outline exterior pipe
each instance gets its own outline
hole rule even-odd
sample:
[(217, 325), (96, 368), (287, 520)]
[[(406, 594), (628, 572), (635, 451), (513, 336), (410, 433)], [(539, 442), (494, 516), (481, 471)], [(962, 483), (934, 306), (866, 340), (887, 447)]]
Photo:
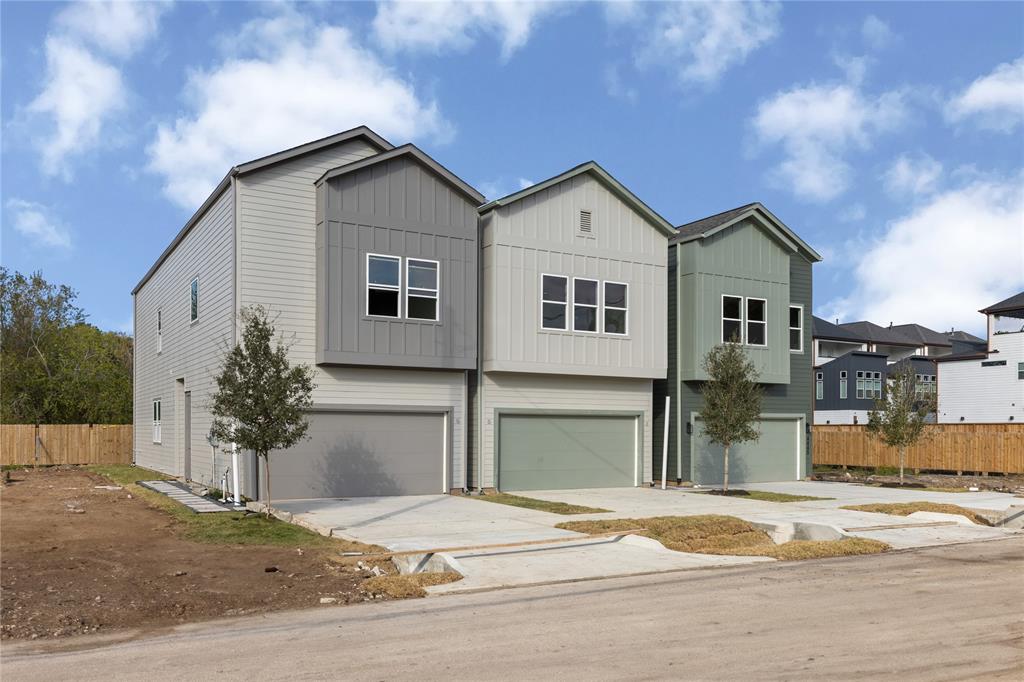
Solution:
[(666, 395), (664, 412), (665, 416), (664, 423), (663, 451), (662, 455), (661, 482), (661, 488), (665, 491), (667, 484), (667, 476), (668, 454), (669, 445), (668, 441), (669, 433), (670, 406), (671, 402), (670, 396)]
[(239, 482), (239, 460), (237, 444), (232, 442), (231, 446), (232, 460), (231, 470), (232, 474), (232, 490), (234, 498), (234, 506), (241, 507), (242, 505)]

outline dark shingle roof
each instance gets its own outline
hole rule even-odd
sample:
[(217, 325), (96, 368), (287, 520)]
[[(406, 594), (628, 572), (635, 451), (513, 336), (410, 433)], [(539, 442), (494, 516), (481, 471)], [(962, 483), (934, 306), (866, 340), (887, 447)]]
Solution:
[(823, 319), (816, 316), (812, 316), (812, 337), (817, 338), (855, 342), (863, 342), (867, 340), (859, 337), (847, 330)]
[(962, 330), (952, 330), (944, 335), (952, 342), (954, 341), (975, 344), (983, 344), (987, 342), (981, 338)]
[(677, 233), (681, 236), (691, 236), (705, 233), (738, 217), (758, 204), (756, 201), (736, 208), (695, 221), (681, 225), (677, 229)]
[(938, 346), (951, 346), (951, 342), (947, 336), (931, 329), (915, 323), (910, 324), (894, 325), (892, 330), (922, 344)]
[(986, 314), (1018, 309), (1024, 309), (1024, 292), (1021, 292), (979, 311)]
[(868, 321), (859, 321), (838, 325), (842, 328), (847, 330), (862, 339), (875, 343), (909, 346), (919, 346), (924, 344), (892, 329), (883, 327)]

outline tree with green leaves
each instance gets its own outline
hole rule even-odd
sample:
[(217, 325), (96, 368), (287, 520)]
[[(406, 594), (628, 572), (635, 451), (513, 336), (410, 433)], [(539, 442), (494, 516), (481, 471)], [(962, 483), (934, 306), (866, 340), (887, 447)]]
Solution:
[(240, 449), (253, 451), (263, 461), (267, 488), (267, 516), (270, 512), (271, 488), (270, 451), (288, 448), (304, 439), (309, 427), (306, 412), (312, 404), (314, 371), (310, 366), (301, 364), (292, 366), (287, 359), (288, 348), (276, 334), (266, 309), (257, 305), (241, 310), (242, 340), (227, 352), (222, 363), (221, 372), (216, 378), (217, 389), (209, 407), (214, 417), (210, 436), (222, 443), (234, 442)]
[(739, 343), (724, 343), (714, 347), (704, 357), (703, 366), (709, 378), (701, 387), (704, 407), (700, 414), (703, 424), (703, 430), (710, 441), (723, 446), (723, 492), (728, 494), (729, 474), (729, 451), (733, 444), (756, 440), (761, 436), (758, 427), (763, 389), (758, 382), (759, 374), (743, 348)]
[(919, 383), (910, 362), (904, 361), (895, 366), (895, 370), (889, 373), (882, 397), (874, 401), (874, 407), (868, 414), (867, 432), (898, 451), (900, 485), (904, 485), (904, 473), (907, 449), (925, 438), (930, 417), (937, 410), (937, 399), (933, 390), (934, 384)]

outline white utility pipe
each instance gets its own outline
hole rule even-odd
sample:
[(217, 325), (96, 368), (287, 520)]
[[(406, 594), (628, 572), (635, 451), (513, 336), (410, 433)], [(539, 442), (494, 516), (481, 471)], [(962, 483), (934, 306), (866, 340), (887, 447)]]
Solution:
[(241, 499), (239, 479), (239, 460), (237, 444), (233, 442), (231, 446), (232, 458), (232, 464), (231, 469), (233, 478), (232, 483), (234, 502), (235, 505), (240, 507), (242, 503)]
[(670, 407), (670, 396), (665, 396), (664, 421), (663, 453), (662, 460), (662, 470), (661, 474), (662, 482), (662, 489), (665, 490), (666, 486), (669, 443)]

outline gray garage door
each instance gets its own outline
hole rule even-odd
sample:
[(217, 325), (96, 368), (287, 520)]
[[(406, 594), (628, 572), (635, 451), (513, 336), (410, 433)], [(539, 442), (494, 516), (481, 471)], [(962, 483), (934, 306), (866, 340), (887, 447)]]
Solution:
[[(798, 451), (800, 435), (799, 420), (791, 419), (767, 419), (760, 422), (759, 426), (761, 433), (759, 440), (736, 445), (730, 448), (729, 470), (731, 483), (745, 483), (796, 480), (799, 476), (798, 469)], [(721, 446), (710, 444), (703, 433), (702, 420), (696, 419), (693, 443), (693, 482), (705, 485), (721, 485), (723, 474), (723, 454)]]
[[(271, 457), (271, 491), (274, 499), (430, 494), (443, 493), (443, 414), (357, 412), (317, 412), (310, 415), (309, 439), (286, 451), (274, 452)], [(265, 490), (262, 470), (260, 470), (261, 489)]]
[(500, 420), (498, 458), (499, 473), (498, 486), (503, 490), (534, 490), (628, 486), (634, 485), (636, 417), (541, 415), (501, 415)]

